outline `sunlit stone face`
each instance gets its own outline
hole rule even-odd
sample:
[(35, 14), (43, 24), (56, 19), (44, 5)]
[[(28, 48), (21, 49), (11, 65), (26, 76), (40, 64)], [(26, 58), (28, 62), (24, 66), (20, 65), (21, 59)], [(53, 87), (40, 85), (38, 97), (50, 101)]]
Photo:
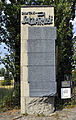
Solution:
[(25, 102), (23, 101), (26, 101), (26, 107), (28, 103), (26, 99), (29, 97), (29, 99), (33, 97), (36, 97), (53, 96), (56, 94), (56, 76), (55, 59), (55, 45), (56, 33), (56, 29), (54, 26), (54, 8), (49, 6), (44, 6), (40, 7), (40, 6), (35, 7), (31, 6), (33, 7), (22, 6), (21, 9), (21, 109), (23, 112), (21, 113), (24, 113), (25, 109)]

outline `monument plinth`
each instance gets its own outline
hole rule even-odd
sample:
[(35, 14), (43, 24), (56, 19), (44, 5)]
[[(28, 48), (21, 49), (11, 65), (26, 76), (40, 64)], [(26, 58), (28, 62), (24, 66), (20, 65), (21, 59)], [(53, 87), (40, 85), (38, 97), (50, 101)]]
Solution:
[(56, 33), (56, 29), (54, 26), (54, 8), (50, 6), (22, 6), (21, 9), (21, 113), (23, 113), (24, 115), (25, 112), (29, 114), (39, 114), (43, 113), (43, 114), (47, 115), (51, 114), (54, 110), (54, 97), (56, 93), (56, 77), (55, 58), (55, 45)]

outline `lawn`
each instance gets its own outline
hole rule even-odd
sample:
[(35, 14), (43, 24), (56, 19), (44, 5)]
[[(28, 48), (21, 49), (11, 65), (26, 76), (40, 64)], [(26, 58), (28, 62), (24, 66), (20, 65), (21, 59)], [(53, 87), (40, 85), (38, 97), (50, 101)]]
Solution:
[(4, 95), (5, 97), (6, 95), (11, 93), (14, 87), (14, 82), (15, 81), (11, 80), (11, 85), (4, 85), (3, 87), (2, 82), (4, 82), (4, 80), (1, 81), (0, 79), (0, 99), (3, 99)]
[(2, 98), (8, 94), (12, 94), (11, 93), (13, 89), (14, 88), (7, 89), (9, 88), (0, 88), (0, 99), (4, 99)]

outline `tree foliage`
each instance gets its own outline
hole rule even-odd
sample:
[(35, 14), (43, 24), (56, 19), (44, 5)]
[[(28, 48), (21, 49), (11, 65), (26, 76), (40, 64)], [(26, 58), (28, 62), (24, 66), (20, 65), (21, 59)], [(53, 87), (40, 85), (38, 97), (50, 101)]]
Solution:
[(73, 39), (74, 49), (74, 53), (73, 57), (75, 70), (76, 70), (76, 35)]
[[(73, 58), (72, 60), (73, 52), (73, 43), (72, 39), (73, 35), (72, 30), (73, 29), (72, 25), (73, 24), (69, 21), (74, 18), (74, 0), (71, 0), (70, 4), (69, 2), (68, 4), (68, 0), (34, 0), (26, 0), (25, 3), (27, 5), (53, 5), (55, 9), (55, 25), (57, 28), (57, 36), (56, 45), (58, 45), (58, 78), (61, 76), (63, 78), (64, 78), (64, 74), (71, 74), (72, 66)], [(24, 4), (24, 0), (10, 0), (11, 3), (9, 4), (6, 3), (5, 0), (2, 0), (2, 2), (0, 4), (2, 10), (1, 11), (1, 24), (0, 31), (1, 35), (0, 36), (1, 42), (3, 42), (8, 46), (8, 50), (10, 53), (10, 54), (5, 56), (5, 57), (2, 61), (3, 64), (5, 64), (5, 67), (11, 71), (14, 77), (16, 82), (19, 80), (20, 66), (20, 6)]]
[(67, 0), (65, 1), (60, 0), (60, 2), (56, 1), (55, 6), (55, 24), (57, 28), (57, 38), (56, 43), (58, 46), (58, 78), (60, 77), (64, 79), (64, 75), (67, 74), (67, 75), (71, 74), (72, 69), (73, 57), (72, 59), (73, 55), (73, 33), (72, 31), (73, 27), (71, 21), (70, 23), (71, 18), (72, 20), (74, 16), (74, 12), (72, 12), (72, 10), (70, 6), (71, 5), (72, 7), (73, 3), (74, 2), (68, 3), (68, 1)]
[(2, 62), (5, 66), (7, 70), (8, 68), (11, 73), (12, 71), (13, 78), (14, 76), (16, 83), (18, 78), (19, 80), (19, 74), (20, 60), (19, 62), (20, 58), (20, 6), (22, 2), (22, 0), (20, 4), (20, 1), (17, 2), (17, 4), (15, 0), (11, 1), (13, 0), (10, 0), (11, 4), (8, 4), (5, 2), (0, 3), (2, 4), (1, 7), (2, 5), (1, 22), (1, 41), (7, 45), (8, 47), (8, 52), (11, 54), (6, 54), (4, 58), (3, 60), (2, 58)]
[(0, 70), (0, 76), (4, 76), (5, 72), (5, 70), (6, 69), (2, 68)]

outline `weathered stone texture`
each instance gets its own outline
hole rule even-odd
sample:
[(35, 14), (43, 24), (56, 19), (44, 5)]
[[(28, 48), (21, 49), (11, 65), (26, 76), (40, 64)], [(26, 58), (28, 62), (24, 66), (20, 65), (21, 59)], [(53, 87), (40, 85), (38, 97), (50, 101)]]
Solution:
[(55, 110), (54, 105), (54, 97), (42, 97), (44, 98), (36, 97), (34, 98), (26, 97), (26, 112), (31, 115), (34, 114), (38, 115), (39, 114), (50, 115), (53, 111), (54, 113), (54, 108)]

